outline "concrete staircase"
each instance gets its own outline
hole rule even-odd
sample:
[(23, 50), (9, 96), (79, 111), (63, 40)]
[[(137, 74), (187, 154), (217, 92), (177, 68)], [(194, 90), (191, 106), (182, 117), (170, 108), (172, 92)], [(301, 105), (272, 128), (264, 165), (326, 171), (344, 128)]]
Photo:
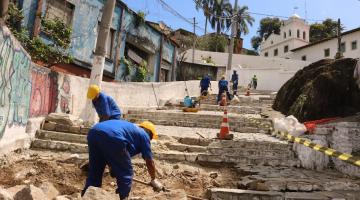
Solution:
[[(219, 128), (223, 118), (223, 112), (213, 112), (201, 111), (197, 113), (185, 113), (179, 110), (165, 110), (159, 111), (153, 110), (143, 111), (133, 110), (129, 110), (127, 114), (124, 115), (124, 119), (136, 123), (138, 123), (145, 120), (149, 120), (158, 125), (172, 126), (191, 127), (196, 127), (217, 129)], [(230, 113), (228, 114), (229, 120), (229, 124), (232, 130), (236, 132), (250, 133), (267, 132), (271, 122), (269, 119), (262, 118), (258, 115), (242, 115)]]

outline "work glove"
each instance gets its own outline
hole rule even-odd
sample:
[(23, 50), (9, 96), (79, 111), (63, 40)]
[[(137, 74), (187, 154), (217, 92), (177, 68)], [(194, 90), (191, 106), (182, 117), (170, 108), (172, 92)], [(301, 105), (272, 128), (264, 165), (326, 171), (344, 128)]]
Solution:
[(154, 191), (158, 192), (164, 190), (164, 187), (160, 181), (157, 180), (159, 179), (153, 179), (150, 183), (151, 186), (153, 187)]

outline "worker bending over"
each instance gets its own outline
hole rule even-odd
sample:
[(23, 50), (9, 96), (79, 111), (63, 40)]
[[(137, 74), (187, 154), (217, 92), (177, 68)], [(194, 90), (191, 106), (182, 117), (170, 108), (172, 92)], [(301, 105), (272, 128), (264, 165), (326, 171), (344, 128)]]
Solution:
[(203, 96), (207, 96), (208, 92), (208, 88), (210, 87), (211, 89), (211, 84), (210, 75), (208, 75), (210, 74), (206, 75), (202, 78), (200, 82), (201, 94)]
[(228, 82), (229, 81), (225, 80), (225, 77), (224, 74), (218, 84), (219, 91), (217, 99), (217, 103), (218, 105), (221, 100), (221, 95), (225, 92), (227, 96), (228, 99), (231, 100), (230, 94), (228, 88)]
[(108, 120), (97, 124), (90, 129), (87, 137), (89, 152), (89, 171), (85, 186), (82, 192), (82, 196), (84, 195), (88, 187), (92, 186), (97, 187), (101, 187), (103, 174), (106, 164), (111, 168), (112, 174), (117, 178), (117, 189), (116, 191), (119, 195), (121, 200), (127, 199), (132, 186), (133, 170), (131, 162), (131, 157), (141, 153), (146, 165), (152, 181), (150, 183), (154, 190), (159, 191), (163, 189), (163, 185), (156, 179), (155, 170), (155, 166), (151, 149), (150, 140), (159, 138), (154, 128), (156, 127), (151, 122), (145, 121), (138, 126), (132, 123), (122, 120)]
[(108, 120), (117, 119), (118, 121), (121, 117), (121, 112), (118, 106), (113, 98), (107, 95), (100, 91), (100, 88), (96, 85), (91, 85), (88, 89), (87, 98), (91, 100), (99, 117), (100, 121), (100, 122)]

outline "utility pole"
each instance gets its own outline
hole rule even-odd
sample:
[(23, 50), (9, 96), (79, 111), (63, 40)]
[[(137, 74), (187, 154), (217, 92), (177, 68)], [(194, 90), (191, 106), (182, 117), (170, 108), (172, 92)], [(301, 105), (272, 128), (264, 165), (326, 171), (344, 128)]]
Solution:
[(335, 58), (336, 59), (342, 58), (343, 56), (343, 54), (341, 48), (341, 21), (339, 17), (338, 22), (337, 33), (338, 45), (337, 52)]
[(234, 47), (234, 43), (237, 29), (237, 19), (233, 19), (235, 18), (233, 17), (237, 15), (238, 0), (235, 0), (234, 11), (235, 15), (232, 16), (232, 23), (231, 36), (229, 48), (228, 61), (225, 77), (228, 78), (230, 78), (232, 65), (232, 60)]
[[(99, 33), (97, 39), (96, 49), (95, 50), (91, 72), (90, 81), (89, 85), (95, 84), (96, 85), (101, 86), (105, 61), (106, 48), (106, 44), (108, 37), (113, 16), (116, 0), (107, 0), (105, 4), (102, 12), (102, 16), (99, 28)], [(90, 123), (94, 121), (95, 113), (92, 107), (92, 102), (89, 100), (87, 100), (83, 116), (84, 121)]]
[(5, 18), (8, 11), (9, 1), (10, 0), (1, 0), (0, 7), (0, 24), (1, 26), (5, 24)]
[(193, 37), (193, 41), (192, 56), (192, 63), (196, 62), (195, 61), (195, 49), (196, 35), (195, 31), (196, 23), (196, 19), (194, 16), (193, 21), (193, 35), (194, 33)]

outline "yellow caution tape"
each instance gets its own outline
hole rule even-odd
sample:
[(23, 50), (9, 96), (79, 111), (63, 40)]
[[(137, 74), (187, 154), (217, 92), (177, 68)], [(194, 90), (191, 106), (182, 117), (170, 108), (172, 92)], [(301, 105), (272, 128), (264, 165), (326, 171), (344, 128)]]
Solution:
[(287, 132), (283, 132), (275, 131), (273, 127), (267, 123), (262, 123), (257, 120), (259, 119), (249, 119), (250, 122), (257, 124), (259, 124), (265, 128), (268, 128), (270, 132), (274, 135), (278, 135), (288, 140), (289, 141), (298, 143), (310, 148), (311, 148), (319, 152), (325, 153), (326, 155), (337, 158), (343, 161), (351, 164), (355, 166), (360, 167), (360, 158), (351, 155), (346, 153), (342, 153), (333, 149), (314, 143), (313, 144), (310, 140), (303, 138), (295, 137)]

